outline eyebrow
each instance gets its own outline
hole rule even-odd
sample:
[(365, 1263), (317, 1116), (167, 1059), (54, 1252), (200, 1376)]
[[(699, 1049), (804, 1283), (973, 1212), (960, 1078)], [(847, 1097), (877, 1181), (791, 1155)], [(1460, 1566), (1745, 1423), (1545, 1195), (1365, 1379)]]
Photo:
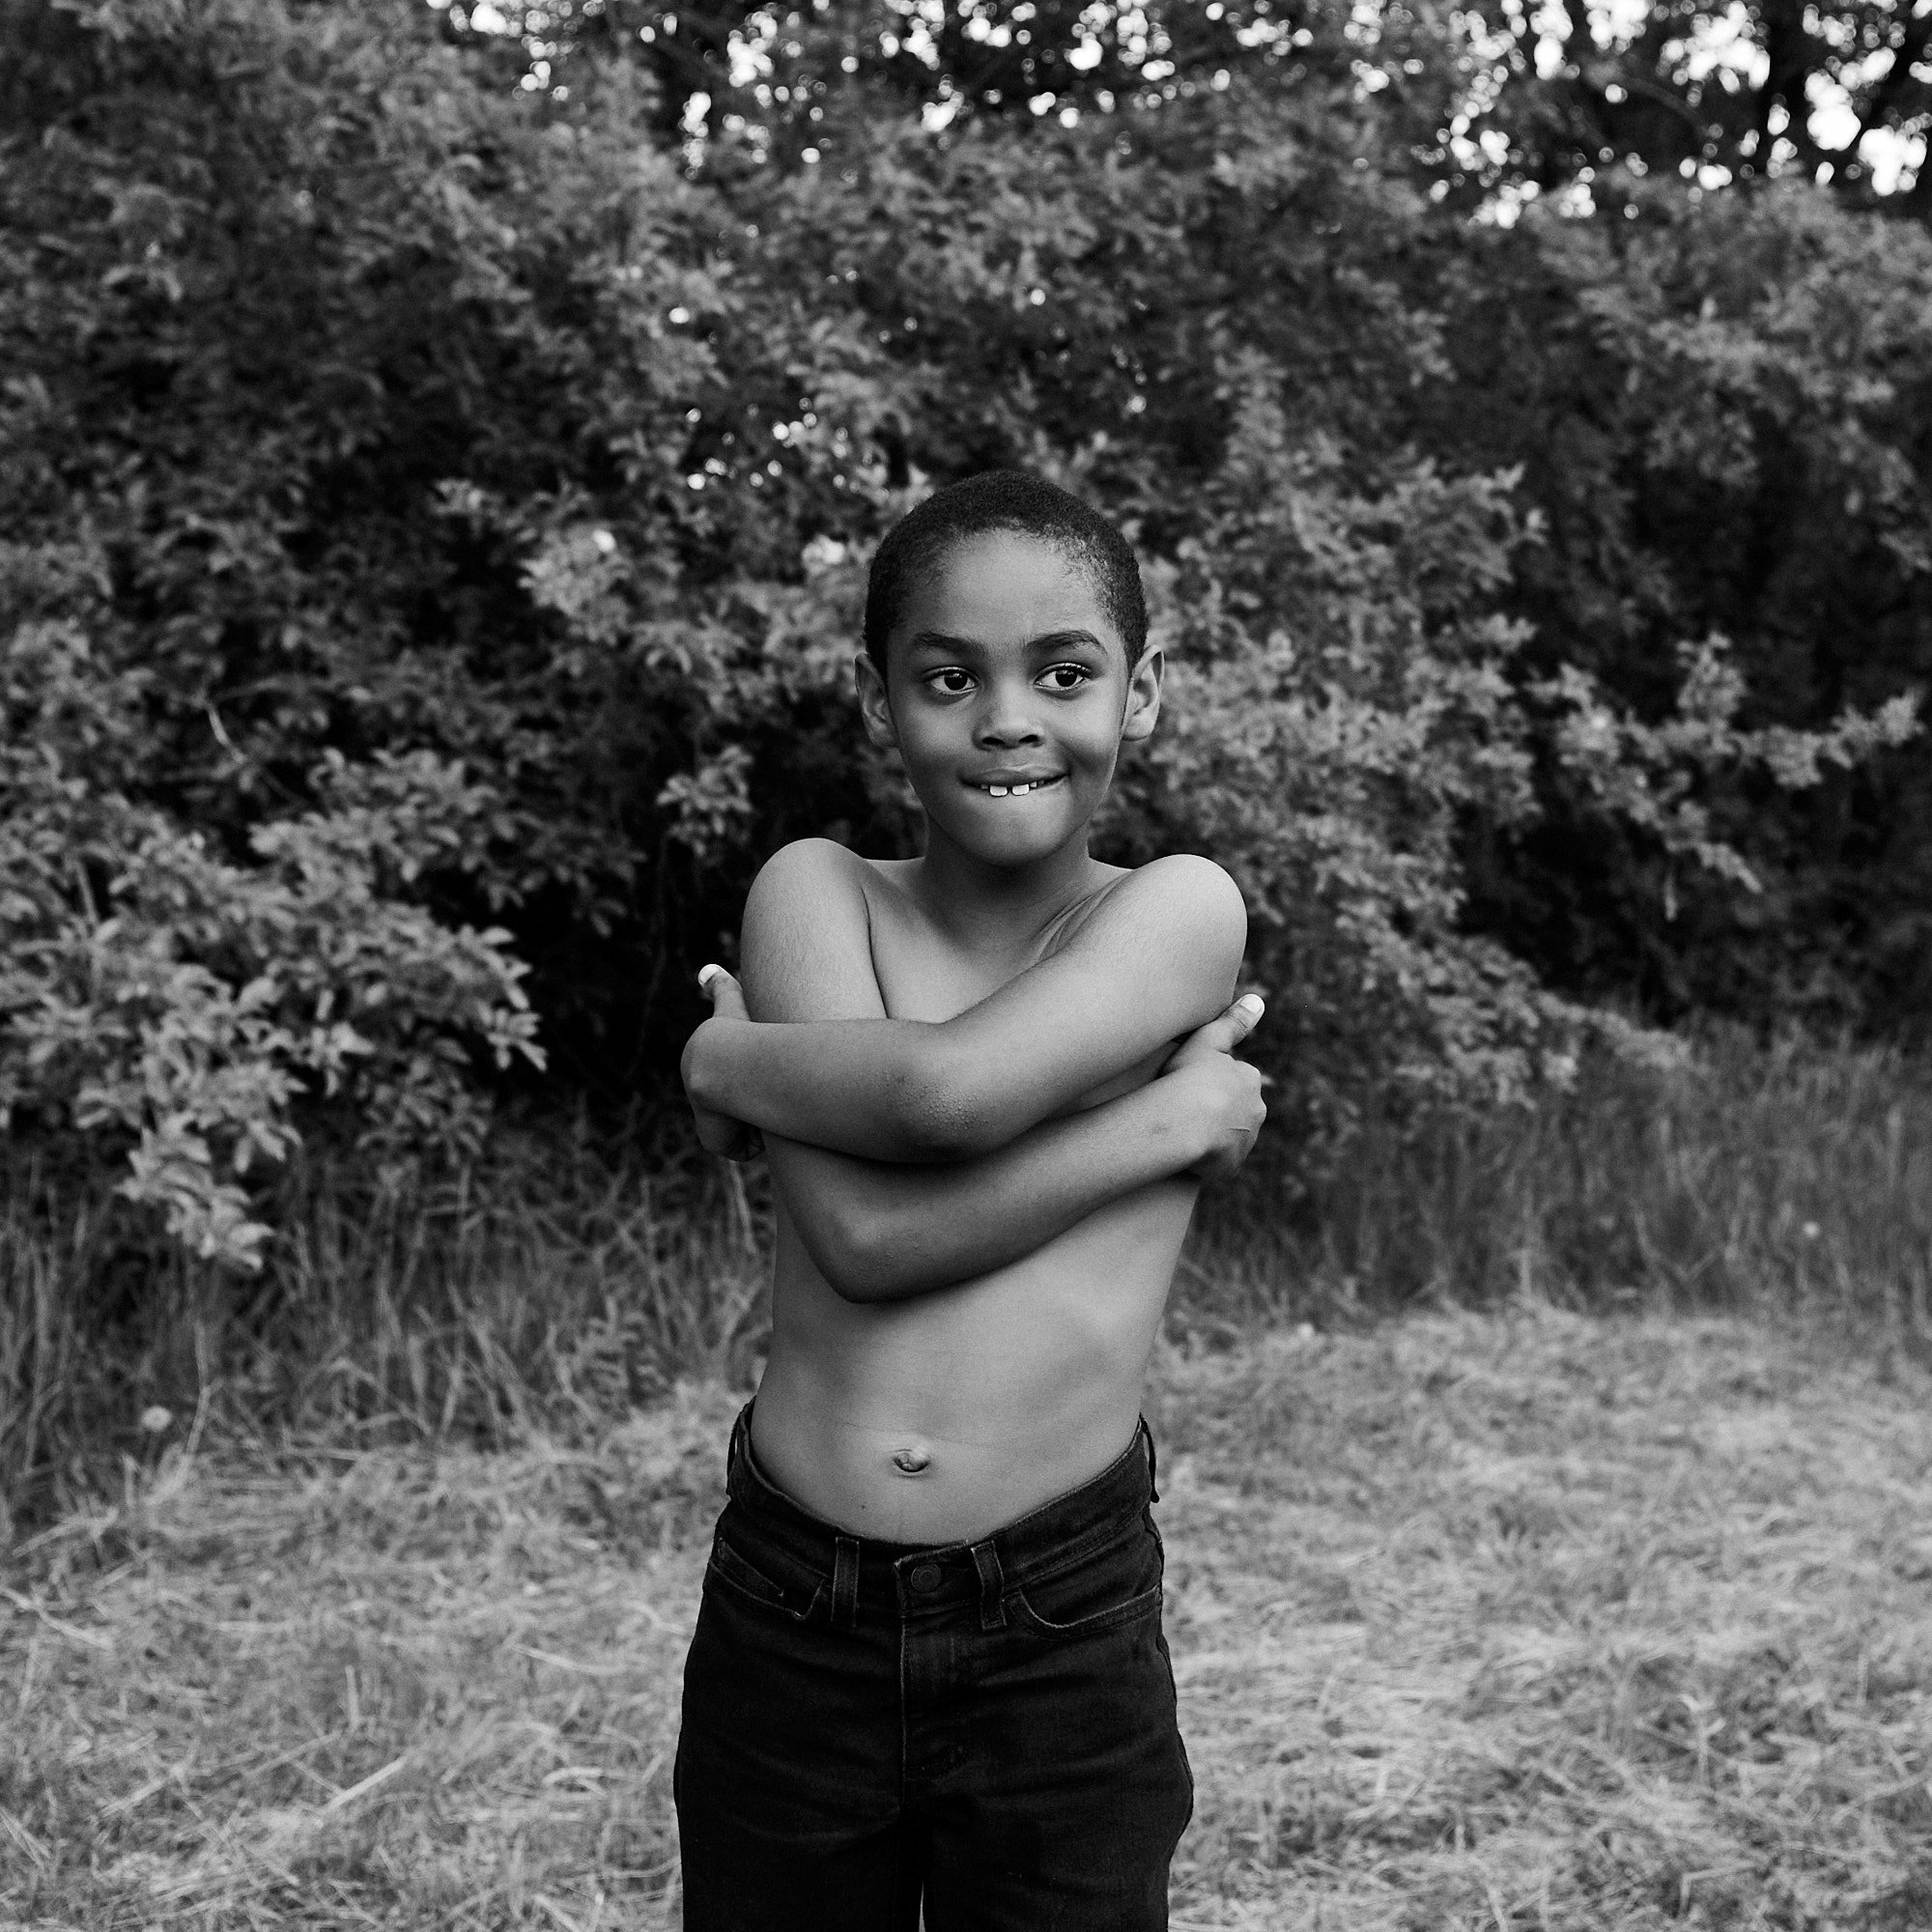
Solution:
[[(1023, 640), (1022, 649), (1032, 652), (1061, 649), (1084, 645), (1104, 653), (1106, 646), (1094, 633), (1082, 628), (1072, 628), (1044, 633)], [(906, 642), (909, 649), (927, 649), (947, 653), (979, 651), (989, 647), (980, 641), (934, 631), (923, 631), (913, 635)]]

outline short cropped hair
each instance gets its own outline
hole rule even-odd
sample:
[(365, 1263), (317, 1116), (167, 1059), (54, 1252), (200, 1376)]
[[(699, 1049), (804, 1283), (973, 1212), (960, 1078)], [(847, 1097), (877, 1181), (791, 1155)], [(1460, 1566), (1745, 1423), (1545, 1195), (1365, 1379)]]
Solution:
[(884, 674), (888, 640), (913, 592), (940, 567), (952, 547), (984, 533), (1010, 532), (1035, 537), (1062, 552), (1091, 574), (1103, 610), (1125, 643), (1129, 670), (1139, 664), (1147, 649), (1148, 620), (1143, 586), (1133, 548), (1109, 520), (1071, 494), (1026, 470), (1007, 469), (981, 473), (935, 492), (901, 519), (883, 539), (870, 565), (864, 623), (864, 648)]

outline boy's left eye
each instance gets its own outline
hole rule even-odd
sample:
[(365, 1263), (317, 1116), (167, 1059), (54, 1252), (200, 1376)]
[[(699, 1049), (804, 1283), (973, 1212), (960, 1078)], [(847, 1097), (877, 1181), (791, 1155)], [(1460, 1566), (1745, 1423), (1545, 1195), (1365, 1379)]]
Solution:
[(1069, 692), (1092, 680), (1093, 674), (1087, 667), (1076, 663), (1062, 663), (1050, 667), (1042, 672), (1040, 680), (1052, 691)]

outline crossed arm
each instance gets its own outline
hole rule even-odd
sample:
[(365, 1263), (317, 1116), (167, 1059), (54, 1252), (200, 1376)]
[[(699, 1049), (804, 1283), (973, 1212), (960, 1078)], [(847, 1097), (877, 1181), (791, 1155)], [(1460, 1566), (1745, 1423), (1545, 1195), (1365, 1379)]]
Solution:
[[(776, 1184), (808, 1251), (837, 1291), (855, 1302), (908, 1298), (1019, 1260), (1112, 1200), (1164, 1178), (1237, 1167), (1261, 1123), (1258, 1075), (1229, 1056), (1259, 1017), (1259, 1004), (1226, 1006), (1245, 935), (1245, 914), (1230, 881), (1205, 861), (1163, 861), (1122, 882), (1065, 949), (953, 1020), (934, 1025), (887, 1018), (872, 965), (865, 896), (850, 854), (815, 840), (781, 852), (760, 876), (747, 908), (743, 951), (749, 1010), (728, 977), (712, 984), (718, 1012), (695, 1034), (685, 1060), (686, 1084), (709, 1145), (723, 1146), (734, 1120), (762, 1128)], [(1082, 1095), (1169, 1048), (1178, 1036), (1190, 1035), (1151, 1084), (1079, 1113), (1066, 1113)]]

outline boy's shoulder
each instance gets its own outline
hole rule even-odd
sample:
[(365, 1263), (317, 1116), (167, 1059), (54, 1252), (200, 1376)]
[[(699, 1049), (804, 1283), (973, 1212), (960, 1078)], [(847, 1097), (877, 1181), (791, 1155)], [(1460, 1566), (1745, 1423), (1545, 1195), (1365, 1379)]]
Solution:
[(883, 1013), (872, 958), (872, 911), (865, 881), (867, 862), (829, 838), (813, 838), (793, 841), (769, 857), (754, 878), (744, 908), (739, 962), (753, 1018), (778, 1019), (873, 1017)]
[(832, 923), (867, 921), (875, 894), (895, 889), (915, 861), (871, 861), (828, 838), (812, 837), (792, 841), (770, 855), (754, 877), (746, 904), (747, 926), (756, 928), (775, 919), (787, 923), (800, 918)]
[(1124, 868), (1115, 887), (1146, 900), (1191, 910), (1209, 916), (1238, 914), (1245, 919), (1245, 902), (1236, 882), (1223, 867), (1203, 855), (1181, 853), (1162, 856), (1134, 868)]
[(1246, 907), (1240, 890), (1230, 874), (1216, 863), (1199, 855), (1178, 854), (1159, 857), (1135, 867), (1106, 867), (1107, 876), (1070, 911), (1052, 950), (1063, 950), (1098, 919), (1105, 929), (1119, 929), (1125, 935), (1144, 930), (1151, 923), (1196, 927), (1205, 935), (1236, 934), (1245, 940)]
[(838, 885), (863, 885), (869, 878), (890, 878), (917, 861), (871, 861), (829, 838), (817, 836), (796, 839), (778, 849), (764, 862), (755, 878), (753, 888)]

